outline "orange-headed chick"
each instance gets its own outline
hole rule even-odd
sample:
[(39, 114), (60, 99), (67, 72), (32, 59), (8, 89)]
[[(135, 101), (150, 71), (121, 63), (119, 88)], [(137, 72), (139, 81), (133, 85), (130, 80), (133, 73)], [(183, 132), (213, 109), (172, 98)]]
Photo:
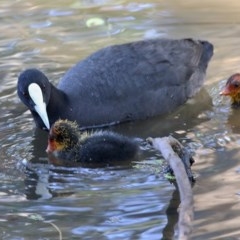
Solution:
[(240, 73), (237, 73), (229, 77), (224, 88), (220, 93), (220, 95), (229, 96), (231, 97), (233, 107), (234, 106), (240, 106)]
[(110, 163), (113, 161), (121, 161), (133, 159), (138, 154), (139, 147), (136, 141), (132, 139), (122, 135), (113, 132), (107, 131), (100, 131), (90, 134), (86, 132), (80, 132), (77, 123), (66, 120), (59, 120), (53, 124), (49, 132), (47, 152), (52, 153), (57, 157), (61, 159), (73, 162), (96, 163)]

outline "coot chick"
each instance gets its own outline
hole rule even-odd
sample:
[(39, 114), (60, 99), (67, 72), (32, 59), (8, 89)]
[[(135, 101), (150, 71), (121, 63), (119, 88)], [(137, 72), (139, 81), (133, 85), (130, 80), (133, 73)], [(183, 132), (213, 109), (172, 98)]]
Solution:
[(220, 95), (229, 96), (230, 96), (232, 102), (232, 106), (235, 107), (239, 107), (240, 105), (240, 74), (238, 73), (236, 73), (229, 77), (224, 88), (220, 93)]
[(18, 79), (17, 90), (19, 96), (22, 101), (31, 111), (37, 127), (47, 130), (53, 123), (59, 119), (68, 119), (76, 122), (82, 127), (88, 128), (118, 123), (128, 121), (146, 118), (171, 112), (184, 103), (198, 91), (203, 84), (208, 64), (213, 54), (213, 45), (206, 41), (200, 41), (189, 39), (171, 40), (173, 39), (153, 39), (106, 47), (94, 53), (68, 70), (59, 83), (57, 87), (53, 86), (42, 72), (36, 69), (28, 69), (21, 73)]
[(120, 161), (124, 161), (133, 159), (137, 156), (139, 149), (137, 142), (127, 137), (113, 132), (107, 131), (100, 131), (90, 134), (86, 132), (80, 132), (79, 127), (76, 122), (72, 122), (67, 120), (59, 120), (53, 124), (49, 132), (47, 152), (52, 153), (58, 158), (67, 162), (95, 163), (108, 163)]

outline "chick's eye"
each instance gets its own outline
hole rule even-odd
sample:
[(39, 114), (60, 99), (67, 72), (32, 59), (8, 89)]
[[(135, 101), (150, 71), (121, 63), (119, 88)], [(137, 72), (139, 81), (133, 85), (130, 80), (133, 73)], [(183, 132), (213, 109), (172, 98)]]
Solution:
[(64, 142), (64, 137), (60, 135), (56, 137), (56, 141), (60, 143), (60, 142)]
[(239, 87), (239, 84), (238, 83), (234, 83), (234, 87), (237, 88)]

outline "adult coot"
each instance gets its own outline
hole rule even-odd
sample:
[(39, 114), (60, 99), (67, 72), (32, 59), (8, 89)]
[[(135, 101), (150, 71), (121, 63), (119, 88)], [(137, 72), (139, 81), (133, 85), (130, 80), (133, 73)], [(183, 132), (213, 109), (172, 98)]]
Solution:
[(48, 142), (47, 152), (55, 154), (57, 158), (59, 158), (67, 163), (69, 162), (96, 163), (110, 163), (116, 161), (121, 161), (128, 160), (132, 159), (136, 157), (139, 149), (137, 142), (127, 137), (113, 132), (107, 131), (100, 131), (90, 134), (84, 132), (80, 132), (77, 123), (66, 120), (57, 120), (52, 126), (49, 133)]
[(75, 120), (82, 127), (89, 127), (107, 125), (131, 120), (142, 119), (157, 115), (168, 113), (172, 111), (191, 97), (199, 90), (203, 83), (208, 64), (213, 54), (213, 48), (212, 44), (206, 41), (197, 41), (190, 39), (173, 40), (167, 39), (156, 39), (152, 40), (146, 40), (124, 44), (111, 46), (104, 48), (94, 53), (68, 70), (59, 83), (57, 88), (52, 85), (44, 74), (36, 69), (28, 69), (21, 73), (18, 79), (18, 94), (23, 103), (30, 109), (38, 128), (49, 129), (52, 124), (60, 118), (63, 119)]
[(230, 96), (232, 102), (232, 106), (235, 107), (239, 107), (240, 105), (240, 74), (238, 73), (236, 73), (229, 77), (224, 88), (220, 93), (220, 95), (229, 96)]

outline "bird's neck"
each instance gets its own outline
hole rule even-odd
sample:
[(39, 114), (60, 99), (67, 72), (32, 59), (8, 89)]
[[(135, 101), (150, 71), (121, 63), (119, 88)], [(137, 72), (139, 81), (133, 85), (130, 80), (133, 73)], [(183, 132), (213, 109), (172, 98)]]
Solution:
[(47, 106), (47, 111), (50, 123), (51, 126), (55, 121), (56, 121), (59, 119), (65, 119), (64, 115), (63, 114), (67, 112), (67, 104), (68, 100), (66, 94), (51, 84), (51, 91), (50, 98), (49, 102)]

